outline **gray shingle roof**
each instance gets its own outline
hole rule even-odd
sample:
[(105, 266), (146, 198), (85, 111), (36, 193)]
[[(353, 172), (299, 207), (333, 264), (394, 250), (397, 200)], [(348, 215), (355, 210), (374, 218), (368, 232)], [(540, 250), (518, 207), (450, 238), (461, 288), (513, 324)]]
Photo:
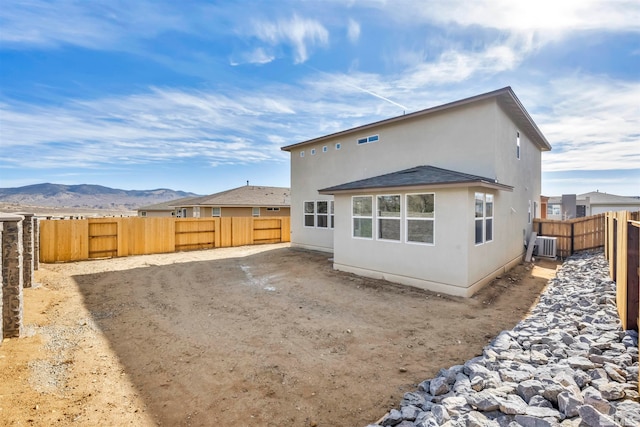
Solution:
[(176, 205), (176, 204), (185, 203), (191, 200), (199, 197), (185, 197), (164, 202), (150, 205), (144, 206), (137, 208), (137, 210), (141, 211), (172, 211)]
[(177, 205), (181, 207), (192, 206), (226, 206), (233, 207), (237, 206), (270, 207), (286, 207), (290, 206), (290, 189), (282, 187), (250, 186), (248, 185), (193, 199)]
[(360, 180), (339, 185), (319, 190), (320, 193), (327, 194), (332, 194), (338, 192), (371, 189), (394, 188), (462, 184), (487, 186), (498, 189), (511, 191), (513, 187), (499, 183), (494, 179), (440, 168), (432, 166), (424, 165), (400, 171)]

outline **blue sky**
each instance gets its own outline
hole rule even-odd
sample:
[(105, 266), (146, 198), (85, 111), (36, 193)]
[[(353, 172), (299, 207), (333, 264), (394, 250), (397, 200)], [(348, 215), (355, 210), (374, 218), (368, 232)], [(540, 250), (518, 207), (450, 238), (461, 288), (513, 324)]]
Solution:
[(636, 0), (533, 0), (321, 1), (77, 1), (3, 0), (0, 11), (0, 187), (15, 187), (37, 183), (96, 184), (125, 189), (169, 188), (207, 194), (242, 185), (248, 180), (255, 185), (289, 186), (289, 154), (280, 150), (282, 146), (511, 85), (554, 149), (543, 156), (543, 195), (597, 191), (640, 196), (640, 3)]

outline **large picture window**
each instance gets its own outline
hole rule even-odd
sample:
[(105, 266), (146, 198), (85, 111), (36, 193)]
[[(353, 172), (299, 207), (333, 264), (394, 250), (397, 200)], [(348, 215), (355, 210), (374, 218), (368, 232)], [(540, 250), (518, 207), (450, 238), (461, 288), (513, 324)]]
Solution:
[(401, 217), (400, 195), (382, 195), (377, 197), (377, 237), (380, 239), (387, 240), (400, 241)]
[(372, 208), (373, 196), (354, 196), (352, 199), (352, 213), (353, 237), (364, 238), (372, 238), (373, 220), (373, 210)]
[(493, 240), (493, 228), (494, 196), (490, 194), (480, 193), (475, 193), (475, 244), (482, 244)]
[(406, 216), (407, 242), (427, 244), (434, 244), (435, 202), (435, 193), (426, 193), (424, 194), (408, 194), (406, 197)]

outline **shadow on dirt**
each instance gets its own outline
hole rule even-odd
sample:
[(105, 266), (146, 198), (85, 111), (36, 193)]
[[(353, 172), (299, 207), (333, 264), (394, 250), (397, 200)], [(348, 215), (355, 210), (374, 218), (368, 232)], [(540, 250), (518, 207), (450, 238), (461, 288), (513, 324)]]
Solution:
[(491, 285), (473, 299), (453, 298), (333, 271), (325, 253), (282, 248), (240, 258), (170, 264), (75, 276), (85, 304), (159, 425), (259, 425), (264, 426), (365, 425), (378, 419), (421, 381), (434, 376), (439, 370), (480, 354), (484, 345), (501, 330), (512, 328), (526, 313), (548, 281), (519, 266), (508, 275), (519, 279)]

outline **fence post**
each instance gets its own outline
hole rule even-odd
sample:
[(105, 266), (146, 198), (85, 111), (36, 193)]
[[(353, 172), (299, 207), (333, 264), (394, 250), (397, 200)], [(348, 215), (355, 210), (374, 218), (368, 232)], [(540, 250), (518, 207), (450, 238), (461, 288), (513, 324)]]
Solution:
[(3, 328), (3, 337), (7, 338), (20, 337), (23, 333), (23, 246), (22, 225), (23, 217), (18, 215), (7, 215), (0, 218), (3, 222), (2, 245), (2, 292), (3, 302), (2, 306)]
[(640, 228), (627, 222), (627, 273), (626, 271), (627, 279), (626, 285), (627, 287), (627, 329), (631, 329), (638, 330), (639, 300), (640, 285), (639, 281), (640, 253)]

